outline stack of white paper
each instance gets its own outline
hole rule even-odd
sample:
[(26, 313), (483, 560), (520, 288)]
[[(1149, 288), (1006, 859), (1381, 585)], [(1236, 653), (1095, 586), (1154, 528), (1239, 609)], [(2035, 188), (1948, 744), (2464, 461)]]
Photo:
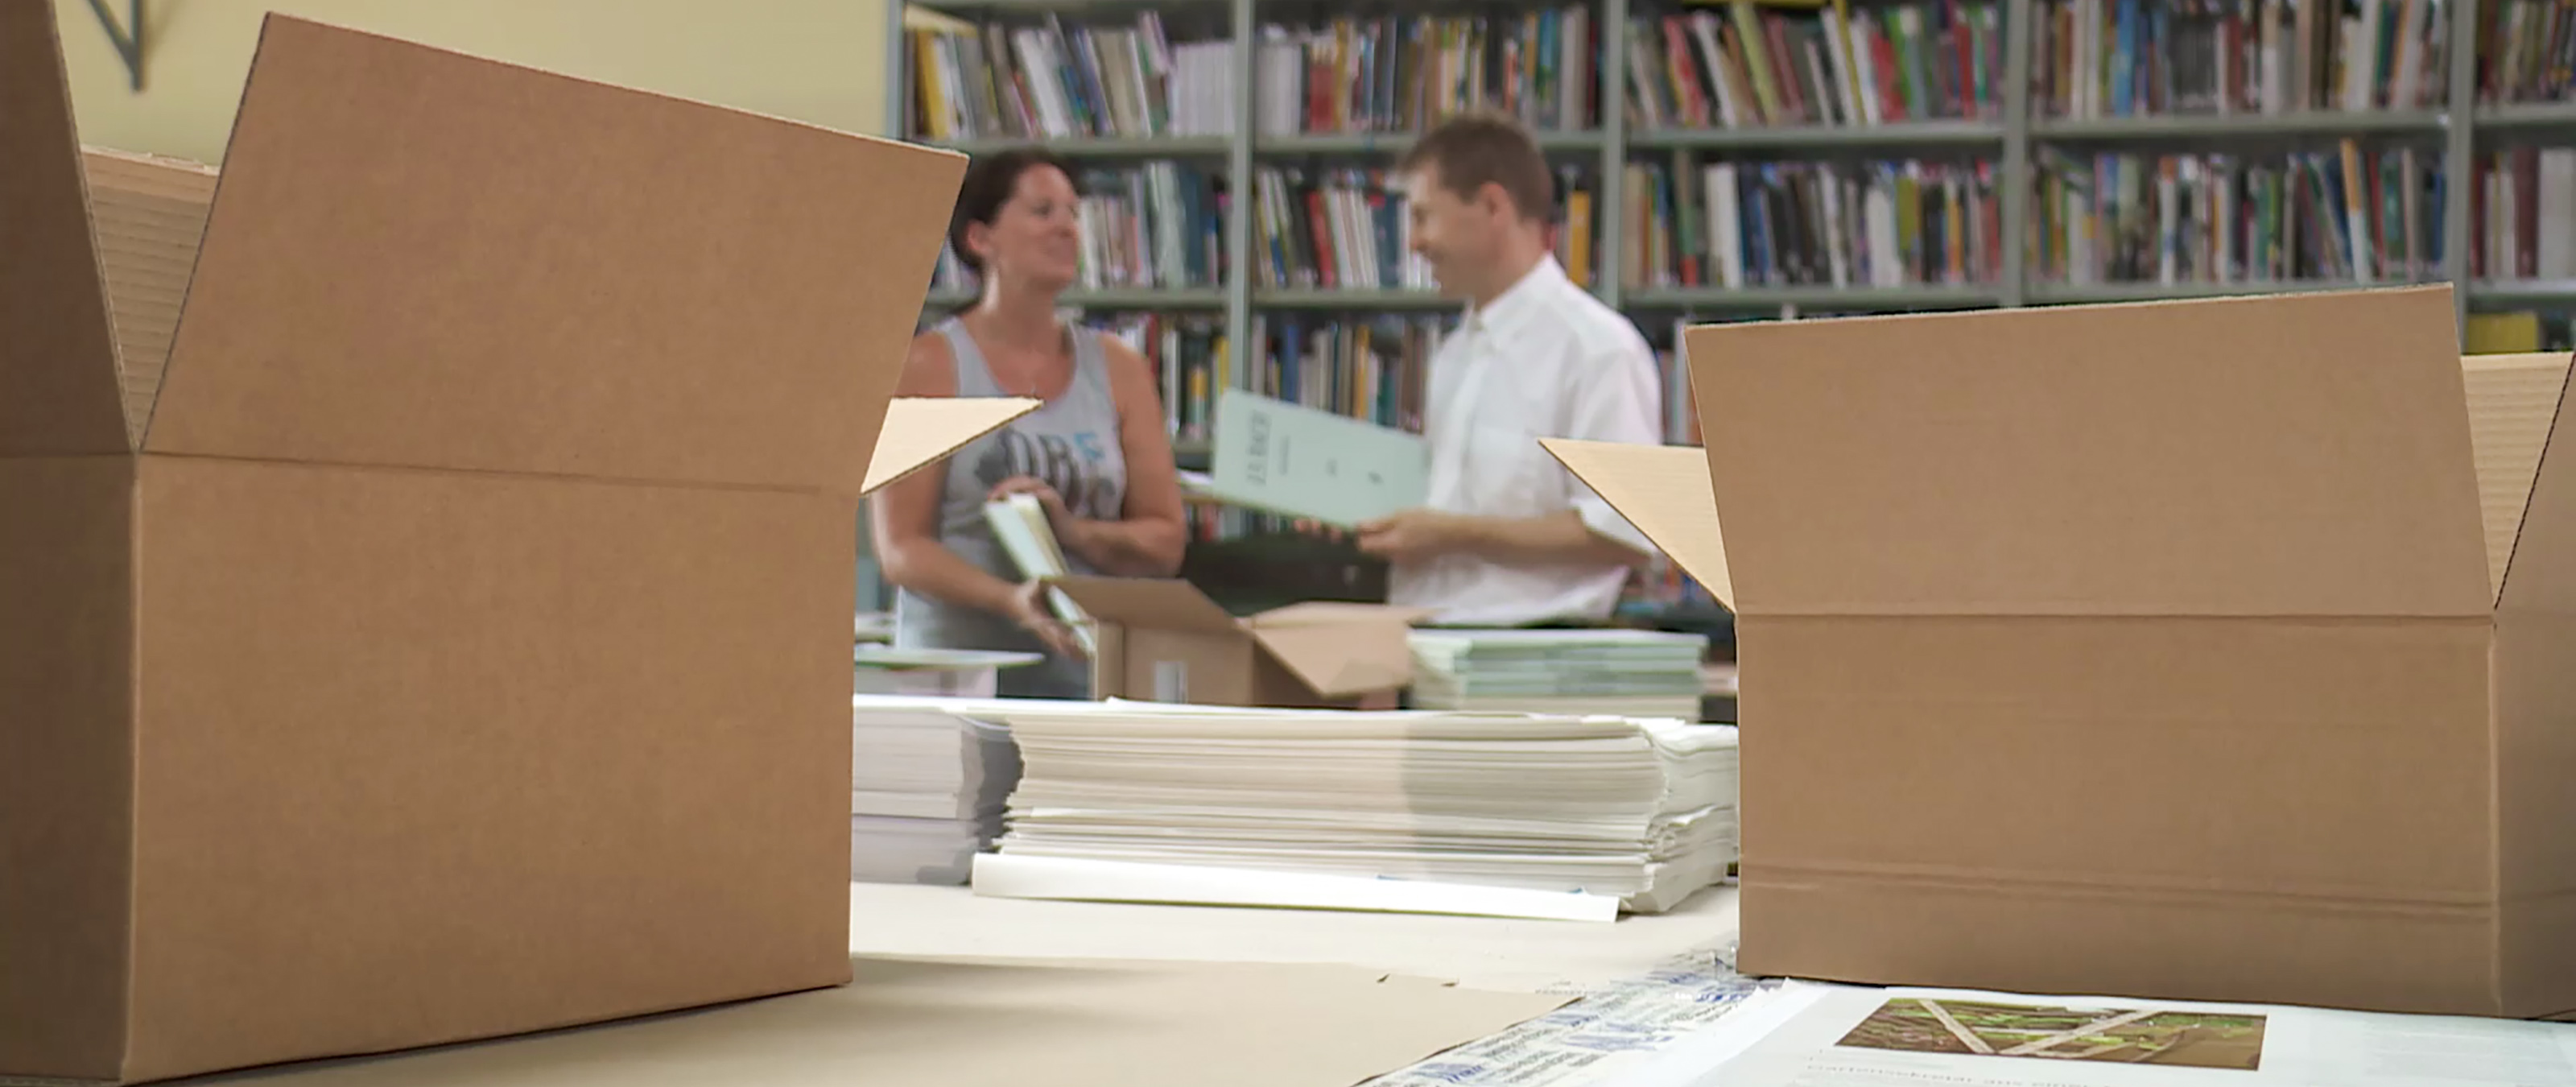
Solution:
[(1736, 850), (1734, 728), (1607, 717), (1448, 713), (1365, 713), (1114, 704), (1073, 713), (1039, 708), (1003, 712), (1026, 767), (997, 854), (976, 858), (975, 888), (996, 895), (1612, 919), (1623, 909), (1656, 912), (1721, 879)]
[(959, 711), (961, 707), (991, 702), (862, 695), (854, 698), (851, 878), (867, 882), (914, 882), (955, 885), (967, 882), (972, 857), (999, 836), (1008, 796), (1019, 775), (1019, 759), (1006, 728)]
[(1698, 720), (1704, 683), (1701, 669), (1708, 642), (1703, 636), (1638, 630), (1432, 630), (1417, 630), (1411, 637), (1415, 670), (1413, 704), (1418, 708), (1568, 714), (1606, 714)]

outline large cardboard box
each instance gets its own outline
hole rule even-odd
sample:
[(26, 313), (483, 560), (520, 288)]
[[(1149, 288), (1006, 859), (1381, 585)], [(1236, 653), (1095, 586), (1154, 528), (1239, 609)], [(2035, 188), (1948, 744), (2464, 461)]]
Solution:
[(2564, 407), (2565, 357), (2460, 361), (2447, 287), (2265, 298), (1697, 328), (1686, 343), (1709, 447), (1699, 452), (1556, 444), (1558, 455), (1694, 573), (1731, 592), (1738, 614), (1744, 749), (1743, 970), (1849, 981), (2517, 1016), (2576, 1011), (2576, 561), (2576, 464), (2541, 452)]
[(1070, 577), (1051, 582), (1098, 624), (1097, 652), (1092, 667), (1095, 697), (1232, 706), (1299, 708), (1393, 708), (1396, 694), (1412, 682), (1409, 625), (1422, 616), (1418, 611), (1381, 605), (1333, 602), (1303, 602), (1238, 619), (1185, 580)]
[(492, 1036), (845, 982), (848, 639), (858, 493), (1028, 407), (1027, 402), (949, 401), (890, 413), (889, 397), (962, 164), (960, 157), (576, 81), (286, 18), (267, 23), (223, 172), (78, 151), (49, 4), (0, 2), (0, 1078), (123, 1081)]

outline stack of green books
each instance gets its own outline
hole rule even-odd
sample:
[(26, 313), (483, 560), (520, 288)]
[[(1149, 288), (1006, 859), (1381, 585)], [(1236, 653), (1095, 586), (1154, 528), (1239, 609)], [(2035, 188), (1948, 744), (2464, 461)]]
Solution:
[(1416, 676), (1412, 690), (1413, 705), (1425, 709), (1614, 715), (1699, 720), (1703, 685), (1701, 665), (1708, 641), (1700, 635), (1621, 629), (1545, 630), (1439, 630), (1418, 630), (1410, 637)]

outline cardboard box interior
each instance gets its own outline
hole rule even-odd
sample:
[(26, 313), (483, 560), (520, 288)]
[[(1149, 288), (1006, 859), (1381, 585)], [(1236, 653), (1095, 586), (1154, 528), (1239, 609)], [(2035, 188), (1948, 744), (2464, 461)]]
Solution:
[(1549, 443), (1558, 456), (1738, 611), (1744, 739), (1743, 969), (1855, 982), (2308, 1004), (2400, 1011), (2543, 1017), (2576, 1009), (2576, 794), (2576, 686), (2559, 663), (2576, 647), (2576, 473), (2544, 452), (2568, 388), (2566, 356), (2460, 360), (2444, 287), (2297, 296), (1691, 329), (1688, 350), (1709, 446), (1704, 453)]
[(501, 1035), (840, 983), (847, 979), (848, 627), (858, 494), (1034, 406), (1025, 400), (888, 405), (963, 157), (574, 80), (283, 17), (266, 22), (224, 171), (78, 149), (49, 3), (0, 3), (0, 595), (0, 1058), (0, 1076), (118, 1082)]
[(1412, 675), (1408, 633), (1418, 611), (1381, 605), (1323, 602), (1296, 604), (1237, 619), (1185, 580), (1071, 577), (1052, 582), (1100, 625), (1099, 650), (1092, 664), (1096, 697), (1217, 705), (1326, 708), (1351, 706), (1409, 685)]

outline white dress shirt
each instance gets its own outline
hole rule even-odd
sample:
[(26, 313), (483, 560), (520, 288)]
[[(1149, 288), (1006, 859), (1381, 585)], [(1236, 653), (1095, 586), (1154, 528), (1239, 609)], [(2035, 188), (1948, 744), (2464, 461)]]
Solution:
[[(1484, 307), (1471, 308), (1460, 330), (1440, 343), (1429, 364), (1425, 432), (1430, 445), (1429, 506), (1439, 511), (1522, 520), (1574, 510), (1594, 532), (1651, 555), (1649, 540), (1538, 445), (1542, 436), (1638, 444), (1661, 444), (1661, 388), (1652, 350), (1628, 320), (1573, 283), (1551, 256)], [(1435, 623), (1464, 626), (1507, 626), (1608, 617), (1630, 571), (1616, 564), (1505, 564), (1470, 555), (1447, 555), (1425, 561), (1396, 563), (1390, 571), (1392, 604), (1430, 609)]]

